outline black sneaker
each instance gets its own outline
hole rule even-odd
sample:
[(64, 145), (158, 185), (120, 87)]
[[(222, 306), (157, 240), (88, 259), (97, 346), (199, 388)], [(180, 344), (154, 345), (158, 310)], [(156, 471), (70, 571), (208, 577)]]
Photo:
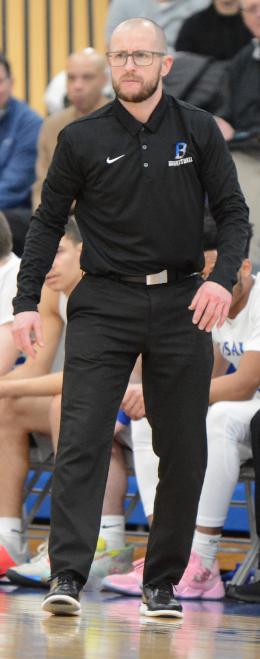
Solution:
[(173, 590), (171, 585), (162, 585), (160, 586), (143, 586), (142, 602), (140, 606), (140, 613), (147, 616), (160, 617), (158, 616), (183, 618), (182, 607), (173, 596)]
[(45, 597), (42, 604), (42, 609), (53, 614), (60, 615), (79, 615), (81, 611), (79, 596), (84, 584), (81, 580), (77, 578), (75, 574), (67, 572), (65, 572), (52, 579), (49, 593)]
[(241, 602), (256, 603), (260, 603), (260, 580), (239, 586), (230, 585), (228, 586), (226, 594), (227, 597)]

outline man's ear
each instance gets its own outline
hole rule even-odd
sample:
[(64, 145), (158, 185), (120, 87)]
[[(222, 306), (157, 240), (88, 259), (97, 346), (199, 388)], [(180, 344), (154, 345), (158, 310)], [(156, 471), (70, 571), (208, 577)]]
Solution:
[(165, 55), (162, 62), (161, 73), (162, 77), (164, 77), (168, 74), (172, 67), (174, 60), (173, 56), (169, 55)]

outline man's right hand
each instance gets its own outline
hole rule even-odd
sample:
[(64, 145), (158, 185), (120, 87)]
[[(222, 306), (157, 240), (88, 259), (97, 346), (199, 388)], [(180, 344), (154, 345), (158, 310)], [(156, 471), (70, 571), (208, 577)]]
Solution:
[(30, 311), (28, 312), (22, 312), (15, 315), (12, 329), (12, 333), (15, 344), (20, 351), (25, 352), (29, 357), (35, 358), (37, 353), (34, 347), (35, 343), (40, 347), (44, 347), (40, 314), (35, 311)]

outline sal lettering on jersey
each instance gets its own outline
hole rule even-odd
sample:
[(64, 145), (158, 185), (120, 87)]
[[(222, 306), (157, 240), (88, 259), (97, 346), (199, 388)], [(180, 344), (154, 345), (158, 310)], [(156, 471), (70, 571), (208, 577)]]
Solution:
[(226, 341), (225, 341), (222, 346), (222, 353), (224, 357), (240, 356), (244, 354), (243, 342), (239, 341), (239, 342), (232, 341), (234, 342)]

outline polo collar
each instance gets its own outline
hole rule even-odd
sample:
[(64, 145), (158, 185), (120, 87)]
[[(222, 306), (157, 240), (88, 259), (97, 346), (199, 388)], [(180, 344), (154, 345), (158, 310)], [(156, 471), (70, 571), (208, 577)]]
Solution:
[(131, 135), (136, 135), (140, 130), (143, 126), (151, 132), (156, 132), (162, 120), (168, 106), (167, 96), (164, 92), (161, 98), (148, 120), (144, 125), (139, 121), (130, 113), (126, 109), (120, 102), (117, 98), (113, 103), (114, 110), (117, 117), (120, 122)]

